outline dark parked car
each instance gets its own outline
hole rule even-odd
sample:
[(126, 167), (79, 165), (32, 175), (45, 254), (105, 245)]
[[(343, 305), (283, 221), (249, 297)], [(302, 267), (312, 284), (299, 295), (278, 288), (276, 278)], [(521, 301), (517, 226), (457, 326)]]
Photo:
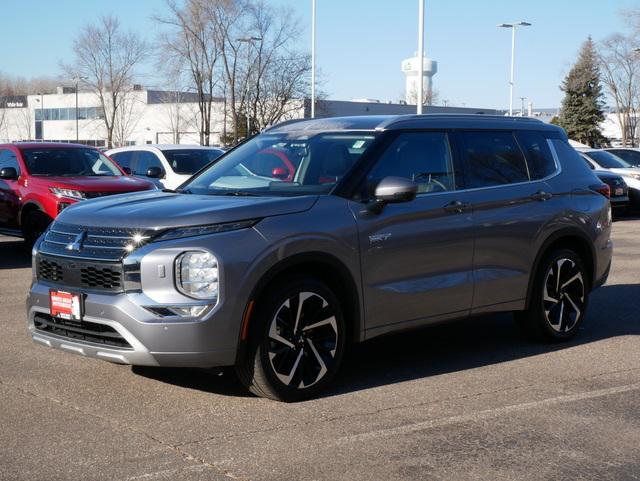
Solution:
[(616, 211), (624, 209), (629, 206), (629, 190), (627, 185), (621, 176), (608, 171), (596, 170), (594, 172), (602, 182), (608, 186), (610, 193), (609, 195), (612, 208)]
[[(100, 199), (63, 212), (34, 249), (34, 280), (28, 297), (28, 328), (35, 342), (71, 353), (126, 364), (199, 367), (234, 366), (244, 384), (257, 395), (285, 401), (314, 396), (329, 385), (350, 345), (388, 333), (481, 314), (512, 311), (526, 331), (538, 338), (561, 342), (576, 335), (585, 316), (590, 292), (607, 281), (612, 256), (610, 192), (572, 149), (563, 130), (532, 119), (479, 116), (374, 116), (298, 121), (272, 128), (228, 152), (174, 192), (138, 193), (123, 199)], [(266, 149), (275, 150), (295, 168), (292, 176), (258, 175), (249, 168)]]
[(0, 145), (0, 233), (22, 237), (31, 245), (63, 209), (80, 201), (110, 195), (145, 190), (156, 189), (151, 182), (129, 177), (111, 160), (95, 148), (82, 145), (50, 143), (16, 143)]

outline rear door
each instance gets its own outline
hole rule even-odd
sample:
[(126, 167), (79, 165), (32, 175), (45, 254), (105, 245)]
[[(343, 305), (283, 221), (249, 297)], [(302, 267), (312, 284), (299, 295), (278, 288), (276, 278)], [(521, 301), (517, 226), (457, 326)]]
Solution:
[(442, 131), (400, 132), (383, 153), (367, 176), (364, 196), (370, 198), (374, 185), (387, 176), (405, 177), (419, 183), (419, 192), (415, 200), (406, 203), (386, 205), (380, 214), (369, 212), (363, 204), (353, 202), (352, 207), (358, 223), (367, 331), (371, 335), (449, 317), (467, 316), (471, 305), (473, 290), (472, 267), (473, 250), (472, 213), (465, 202), (464, 193), (459, 191), (461, 175), (456, 167), (448, 133)]
[[(19, 180), (8, 180), (0, 179), (0, 228), (14, 229), (18, 229), (18, 219), (20, 208), (20, 190)], [(15, 154), (11, 149), (0, 149), (0, 169), (11, 167), (15, 169), (19, 177), (21, 174), (21, 170)]]
[(558, 170), (546, 139), (540, 132), (482, 131), (458, 132), (465, 169), (465, 179), (474, 214), (475, 250), (473, 268), (475, 286), (473, 304), (473, 312), (520, 309), (526, 296), (531, 267), (535, 259), (534, 244), (546, 226), (562, 208), (563, 202), (562, 196), (555, 193), (546, 180)]

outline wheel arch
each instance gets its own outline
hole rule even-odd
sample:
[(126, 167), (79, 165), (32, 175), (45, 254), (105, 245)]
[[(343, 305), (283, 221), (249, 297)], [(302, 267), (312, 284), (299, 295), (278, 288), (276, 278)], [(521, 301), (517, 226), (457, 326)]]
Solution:
[(33, 199), (26, 202), (20, 209), (19, 222), (21, 228), (24, 223), (24, 219), (26, 215), (30, 213), (38, 210), (42, 212), (48, 216), (48, 215), (44, 207), (41, 203)]
[(308, 252), (294, 255), (282, 260), (274, 265), (262, 275), (252, 290), (244, 310), (239, 340), (238, 357), (243, 354), (246, 337), (251, 325), (254, 312), (252, 303), (257, 303), (271, 285), (293, 275), (309, 275), (317, 278), (328, 286), (338, 298), (344, 311), (348, 332), (347, 340), (353, 342), (359, 342), (363, 324), (359, 293), (356, 281), (347, 266), (336, 257), (328, 253), (322, 252)]
[(596, 265), (596, 252), (593, 243), (585, 233), (576, 228), (566, 228), (553, 233), (543, 242), (536, 255), (531, 272), (528, 284), (525, 310), (529, 309), (532, 296), (534, 283), (539, 273), (540, 266), (543, 259), (553, 250), (564, 247), (574, 250), (582, 258), (587, 270), (588, 278), (588, 289), (592, 289), (595, 281)]

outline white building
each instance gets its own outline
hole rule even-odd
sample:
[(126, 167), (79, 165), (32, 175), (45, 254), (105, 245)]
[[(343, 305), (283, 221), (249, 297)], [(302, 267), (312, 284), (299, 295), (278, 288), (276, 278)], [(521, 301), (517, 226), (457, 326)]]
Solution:
[[(105, 114), (97, 93), (80, 91), (77, 96), (73, 88), (59, 87), (56, 94), (32, 95), (0, 99), (0, 142), (27, 140), (38, 140), (72, 142), (78, 141), (90, 145), (105, 146), (107, 135), (104, 119)], [(149, 90), (136, 86), (124, 96), (121, 109), (114, 123), (114, 143), (121, 145), (160, 143), (199, 143), (198, 124), (199, 113), (197, 97), (192, 93)], [(211, 143), (220, 144), (224, 117), (221, 99), (215, 99), (212, 108), (212, 132)], [(76, 107), (78, 114), (76, 122)]]

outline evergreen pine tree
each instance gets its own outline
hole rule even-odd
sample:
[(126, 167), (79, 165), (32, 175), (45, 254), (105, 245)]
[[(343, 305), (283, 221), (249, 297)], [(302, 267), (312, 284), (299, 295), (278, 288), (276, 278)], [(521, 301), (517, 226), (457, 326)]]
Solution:
[(602, 135), (599, 125), (604, 119), (602, 96), (602, 87), (600, 81), (600, 75), (594, 43), (590, 37), (582, 45), (578, 59), (566, 77), (561, 87), (565, 94), (560, 112), (559, 123), (566, 131), (570, 139), (595, 147), (608, 145), (607, 139)]

